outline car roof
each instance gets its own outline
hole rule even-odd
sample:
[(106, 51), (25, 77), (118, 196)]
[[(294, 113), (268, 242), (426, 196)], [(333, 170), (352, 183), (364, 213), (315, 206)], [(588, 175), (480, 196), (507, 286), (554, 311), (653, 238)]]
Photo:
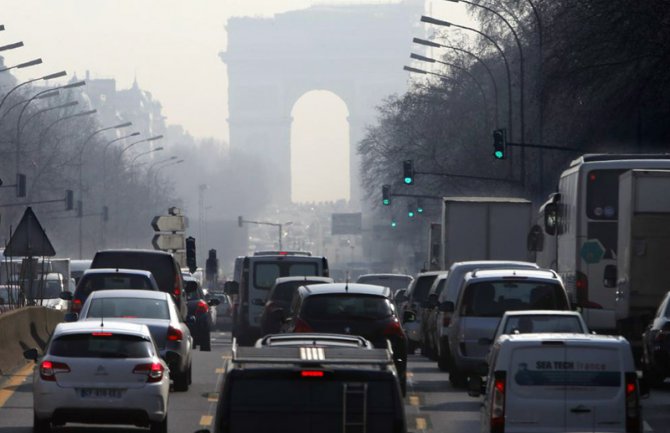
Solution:
[(115, 268), (96, 268), (94, 269), (88, 269), (84, 271), (83, 276), (95, 274), (116, 274), (114, 273), (123, 274), (127, 274), (143, 276), (150, 278), (154, 275), (149, 271), (137, 269)]
[(417, 278), (425, 276), (433, 276), (438, 275), (445, 274), (449, 271), (447, 270), (437, 270), (435, 271), (429, 271), (421, 272), (417, 274)]
[(575, 311), (553, 310), (516, 310), (514, 311), (508, 311), (504, 312), (503, 317), (505, 316), (509, 317), (514, 316), (526, 316), (533, 315), (537, 316), (548, 315), (557, 316), (559, 315), (564, 316), (568, 316), (581, 317), (580, 313)]
[(275, 281), (275, 285), (289, 282), (300, 281), (308, 281), (313, 282), (315, 281), (327, 283), (333, 283), (334, 281), (331, 277), (311, 276), (292, 276), (290, 277), (278, 277)]
[(561, 282), (560, 278), (558, 276), (553, 270), (545, 269), (484, 269), (482, 270), (475, 270), (466, 274), (465, 279), (466, 281), (470, 281), (474, 279), (479, 280), (494, 280), (502, 278), (513, 278), (515, 277), (529, 279), (541, 279), (545, 280), (549, 279)]
[(164, 251), (148, 249), (138, 249), (128, 248), (126, 249), (112, 249), (100, 250), (95, 254), (106, 253), (121, 253), (142, 254), (166, 255), (172, 257), (172, 254)]
[(410, 275), (405, 274), (385, 273), (368, 273), (370, 274), (365, 274), (358, 276), (357, 280), (360, 280), (362, 278), (407, 278), (412, 279), (414, 278)]
[(333, 283), (329, 284), (323, 284), (303, 286), (299, 289), (310, 295), (333, 294), (351, 294), (374, 295), (387, 297), (391, 297), (391, 291), (388, 287), (376, 285), (356, 283)]
[(134, 298), (157, 299), (165, 299), (169, 295), (165, 292), (154, 290), (118, 289), (113, 289), (109, 290), (99, 290), (91, 292), (89, 296), (91, 298)]
[(59, 323), (54, 330), (54, 337), (62, 335), (74, 334), (90, 332), (99, 332), (103, 331), (133, 335), (150, 338), (151, 336), (149, 329), (146, 325), (137, 323), (116, 321), (112, 320), (88, 320), (84, 321), (68, 322)]
[(573, 333), (543, 333), (539, 334), (527, 333), (523, 333), (519, 334), (505, 334), (500, 336), (498, 341), (502, 344), (508, 341), (513, 342), (508, 344), (514, 344), (514, 342), (520, 342), (517, 344), (532, 342), (555, 341), (593, 342), (598, 343), (616, 345), (624, 342), (628, 344), (627, 340), (621, 336), (595, 334)]
[(456, 262), (451, 265), (450, 269), (454, 270), (461, 267), (473, 269), (492, 268), (499, 266), (518, 266), (524, 268), (533, 268), (538, 269), (539, 267), (536, 263), (523, 261), (497, 260), (479, 260), (475, 261), (468, 261)]

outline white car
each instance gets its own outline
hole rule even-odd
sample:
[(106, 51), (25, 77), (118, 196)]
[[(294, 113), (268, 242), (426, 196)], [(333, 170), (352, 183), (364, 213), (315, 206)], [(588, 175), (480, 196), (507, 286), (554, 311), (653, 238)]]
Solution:
[(167, 414), (170, 382), (169, 369), (158, 353), (147, 325), (100, 320), (58, 324), (43, 355), (39, 360), (38, 349), (28, 349), (23, 356), (38, 362), (33, 380), (34, 432), (49, 432), (52, 426), (59, 426), (70, 422), (93, 424), (118, 424), (150, 427), (152, 433), (167, 433)]

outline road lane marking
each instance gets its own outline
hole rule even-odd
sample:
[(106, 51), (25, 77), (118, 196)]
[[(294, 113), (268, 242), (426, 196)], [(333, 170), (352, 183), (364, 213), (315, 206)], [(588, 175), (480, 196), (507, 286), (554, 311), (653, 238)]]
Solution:
[(224, 355), (223, 354), (222, 359), (227, 360), (233, 359), (232, 358), (232, 356), (230, 355)]
[(648, 425), (647, 421), (643, 421), (643, 432), (649, 432), (649, 433), (653, 432), (653, 430), (649, 424)]
[(218, 374), (221, 374), (225, 372), (225, 368), (218, 368), (214, 371)]
[(411, 406), (419, 406), (420, 404), (420, 399), (418, 395), (410, 395), (409, 398), (409, 402)]
[(426, 430), (427, 426), (427, 423), (425, 418), (421, 417), (417, 417), (415, 420), (415, 422), (417, 430)]
[(211, 426), (213, 418), (213, 416), (206, 415), (202, 415), (200, 421), (199, 425), (204, 427), (208, 426)]
[(218, 400), (218, 393), (209, 393), (207, 398), (209, 402), (217, 402)]
[(408, 371), (407, 373), (406, 371), (406, 377), (409, 378), (413, 377), (414, 376), (413, 373)]
[(7, 381), (2, 389), (0, 389), (0, 407), (3, 407), (7, 401), (11, 398), (15, 391), (14, 389), (9, 389), (17, 386), (23, 383), (32, 372), (35, 365), (34, 363), (30, 363), (22, 368)]

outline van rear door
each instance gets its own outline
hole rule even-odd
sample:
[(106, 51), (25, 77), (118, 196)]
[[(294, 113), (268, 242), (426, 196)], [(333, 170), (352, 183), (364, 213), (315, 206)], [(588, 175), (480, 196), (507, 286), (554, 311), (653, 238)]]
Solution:
[(594, 345), (587, 342), (550, 340), (516, 348), (513, 353), (508, 380), (509, 391), (506, 401), (506, 416), (511, 430), (528, 431), (539, 431), (556, 428), (560, 431), (598, 432), (603, 431), (625, 431), (625, 399), (622, 355), (618, 347), (607, 345)]

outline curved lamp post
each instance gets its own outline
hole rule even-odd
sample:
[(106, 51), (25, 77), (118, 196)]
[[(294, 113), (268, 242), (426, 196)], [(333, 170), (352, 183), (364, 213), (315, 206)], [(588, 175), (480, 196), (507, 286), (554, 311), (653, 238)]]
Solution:
[(1, 109), (9, 96), (20, 87), (24, 86), (37, 81), (42, 80), (46, 81), (52, 79), (59, 78), (67, 75), (66, 71), (62, 71), (47, 75), (37, 78), (26, 81), (17, 85), (11, 89), (4, 96), (0, 102), (0, 107)]
[(22, 69), (28, 67), (37, 65), (42, 64), (42, 58), (38, 58), (33, 60), (21, 63), (13, 66), (7, 67), (0, 69), (0, 72), (3, 72), (8, 71), (14, 69)]

